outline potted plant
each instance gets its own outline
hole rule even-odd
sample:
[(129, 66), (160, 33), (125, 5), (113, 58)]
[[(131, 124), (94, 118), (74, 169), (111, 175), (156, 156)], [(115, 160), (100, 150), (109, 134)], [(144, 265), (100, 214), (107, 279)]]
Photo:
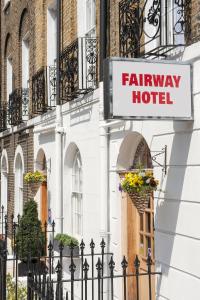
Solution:
[[(16, 234), (16, 247), (15, 247), (18, 258), (22, 261), (21, 265), (22, 273), (26, 273), (28, 270), (28, 263), (37, 263), (39, 258), (45, 255), (46, 249), (45, 250), (46, 244), (45, 234), (42, 230), (41, 222), (38, 218), (37, 203), (32, 199), (25, 203), (22, 217), (20, 219)], [(20, 264), (19, 266), (19, 277), (20, 275)]]
[(33, 197), (34, 197), (41, 184), (41, 183), (46, 182), (46, 175), (45, 175), (39, 171), (37, 170), (34, 172), (29, 172), (25, 174), (24, 179), (26, 183), (28, 183), (32, 193)]
[(66, 234), (62, 234), (60, 233), (56, 235), (54, 239), (54, 250), (58, 252), (60, 252), (59, 245), (62, 243), (64, 247), (62, 252), (63, 256), (71, 256), (71, 251), (73, 248), (73, 256), (78, 256), (79, 254), (79, 243), (77, 239)]
[(144, 213), (145, 208), (147, 208), (149, 203), (150, 196), (152, 195), (152, 192), (156, 190), (158, 185), (158, 181), (154, 179), (153, 173), (152, 171), (139, 169), (133, 172), (129, 172), (125, 174), (124, 178), (121, 179), (121, 189), (127, 193), (140, 213)]

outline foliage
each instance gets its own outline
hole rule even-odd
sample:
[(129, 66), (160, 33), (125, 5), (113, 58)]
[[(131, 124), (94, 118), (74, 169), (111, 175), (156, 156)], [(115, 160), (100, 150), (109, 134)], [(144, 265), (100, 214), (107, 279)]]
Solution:
[[(9, 274), (8, 274), (6, 279), (7, 295), (7, 300), (14, 300), (16, 299), (15, 288), (15, 282), (13, 280), (11, 275)], [(22, 300), (26, 300), (27, 298), (27, 289), (23, 284), (19, 283), (18, 284), (18, 294), (17, 292), (18, 299)]]
[(43, 231), (42, 230), (41, 223), (38, 218), (37, 203), (32, 199), (25, 203), (24, 207), (23, 214), (20, 220), (16, 236), (16, 244), (17, 252), (19, 256), (20, 259), (26, 259), (30, 256), (31, 257), (36, 257), (41, 256), (45, 254), (45, 235)]
[(69, 245), (78, 246), (79, 244), (79, 243), (77, 239), (66, 234), (60, 234), (62, 233), (58, 234), (55, 236), (55, 240), (59, 241), (61, 244), (61, 241), (63, 245), (66, 246), (71, 246)]
[(38, 171), (34, 171), (36, 172), (30, 172), (26, 173), (26, 175), (24, 177), (25, 182), (30, 183), (39, 183), (46, 182), (46, 175), (45, 175)]
[(150, 192), (156, 190), (159, 182), (153, 177), (153, 175), (152, 171), (139, 169), (141, 170), (139, 170), (133, 173), (131, 172), (125, 174), (125, 176), (123, 180), (122, 178), (121, 185), (122, 190), (123, 190), (129, 194), (135, 193), (140, 194), (145, 194)]

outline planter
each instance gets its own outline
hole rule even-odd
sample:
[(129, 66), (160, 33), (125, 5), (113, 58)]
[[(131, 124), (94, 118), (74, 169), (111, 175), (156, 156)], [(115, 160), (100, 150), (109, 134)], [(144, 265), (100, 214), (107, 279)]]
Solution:
[(41, 182), (32, 182), (34, 183), (29, 183), (29, 188), (32, 195), (33, 198), (36, 194), (39, 188), (40, 188)]
[[(71, 251), (70, 246), (67, 246), (65, 245), (62, 252), (63, 256), (67, 256), (70, 257), (71, 255)], [(61, 241), (55, 240), (54, 240), (54, 251), (61, 253), (60, 252), (59, 248), (60, 242)], [(75, 246), (73, 249), (73, 256), (75, 257), (79, 256), (79, 246)]]
[(146, 192), (145, 194), (135, 193), (128, 193), (129, 196), (135, 206), (140, 214), (143, 214), (146, 208), (148, 208), (149, 203), (150, 199), (150, 198), (152, 194), (151, 192)]

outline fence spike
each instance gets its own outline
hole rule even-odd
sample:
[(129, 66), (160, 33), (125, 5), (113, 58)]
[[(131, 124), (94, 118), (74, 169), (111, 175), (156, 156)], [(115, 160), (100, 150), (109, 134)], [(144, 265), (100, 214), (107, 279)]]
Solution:
[(113, 254), (110, 259), (109, 266), (111, 273), (112, 275), (113, 273), (113, 271), (115, 267), (115, 263), (113, 259)]

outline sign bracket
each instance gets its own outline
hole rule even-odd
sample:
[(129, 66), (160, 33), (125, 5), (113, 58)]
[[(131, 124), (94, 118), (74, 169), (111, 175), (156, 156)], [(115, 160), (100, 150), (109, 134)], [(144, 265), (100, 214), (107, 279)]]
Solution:
[[(163, 148), (159, 151), (151, 151), (151, 153), (154, 153), (151, 158), (152, 158), (152, 161), (158, 166), (162, 167), (162, 170), (166, 176), (167, 172), (167, 145), (165, 145), (164, 148)], [(162, 154), (164, 157), (164, 161), (162, 165), (161, 163), (157, 161), (158, 156), (161, 156)]]

